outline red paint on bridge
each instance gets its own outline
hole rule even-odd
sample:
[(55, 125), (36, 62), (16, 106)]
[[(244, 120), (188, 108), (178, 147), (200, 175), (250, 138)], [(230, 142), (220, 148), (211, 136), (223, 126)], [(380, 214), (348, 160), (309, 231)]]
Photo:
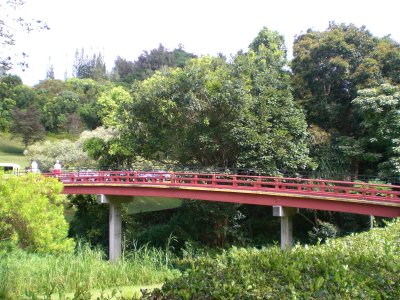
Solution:
[(98, 194), (128, 196), (145, 196), (187, 198), (202, 200), (249, 204), (273, 206), (283, 206), (343, 212), (389, 217), (400, 217), (400, 186), (314, 179), (235, 175), (225, 174), (208, 174), (134, 171), (83, 171), (85, 172), (63, 173), (57, 177), (64, 185), (64, 194)]

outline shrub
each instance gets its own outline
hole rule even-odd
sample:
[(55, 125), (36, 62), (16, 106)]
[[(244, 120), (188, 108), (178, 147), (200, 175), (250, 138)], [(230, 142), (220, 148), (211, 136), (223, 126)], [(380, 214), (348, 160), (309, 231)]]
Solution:
[(142, 299), (365, 299), (400, 299), (399, 271), (400, 267), (400, 222), (398, 221), (383, 229), (375, 229), (368, 233), (364, 233), (354, 236), (333, 240), (329, 240), (323, 245), (304, 247), (297, 246), (291, 251), (282, 251), (277, 247), (261, 249), (240, 249), (234, 248), (218, 256), (214, 259), (207, 257), (197, 260), (191, 268), (179, 278), (165, 282), (161, 290), (157, 289), (151, 293), (143, 293)]
[(309, 237), (310, 241), (312, 244), (321, 243), (325, 243), (328, 239), (335, 238), (337, 234), (337, 228), (332, 224), (328, 222), (318, 221), (317, 226), (314, 226), (312, 230), (308, 232)]

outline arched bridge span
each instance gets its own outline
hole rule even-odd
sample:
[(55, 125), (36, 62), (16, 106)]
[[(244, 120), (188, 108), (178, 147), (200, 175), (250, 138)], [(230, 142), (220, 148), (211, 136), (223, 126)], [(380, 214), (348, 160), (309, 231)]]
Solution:
[[(63, 194), (97, 194), (100, 203), (109, 203), (109, 257), (112, 262), (118, 260), (121, 254), (121, 203), (131, 198), (126, 196), (146, 196), (184, 198), (212, 201), (274, 206), (273, 215), (281, 218), (281, 249), (288, 249), (292, 247), (293, 217), (297, 208), (303, 208), (343, 212), (388, 217), (400, 217), (400, 186), (314, 179), (235, 175), (225, 174), (213, 174), (129, 171), (85, 171), (83, 172), (65, 172), (57, 175), (58, 179), (64, 184)], [(50, 173), (46, 176), (57, 176)]]
[(281, 206), (353, 213), (387, 217), (400, 217), (400, 186), (384, 184), (374, 184), (359, 182), (340, 181), (313, 179), (239, 175), (161, 172), (125, 171), (85, 171), (83, 172), (68, 172), (58, 175), (58, 179), (64, 183), (64, 194), (97, 194), (121, 196), (148, 196), (181, 198), (271, 206)]

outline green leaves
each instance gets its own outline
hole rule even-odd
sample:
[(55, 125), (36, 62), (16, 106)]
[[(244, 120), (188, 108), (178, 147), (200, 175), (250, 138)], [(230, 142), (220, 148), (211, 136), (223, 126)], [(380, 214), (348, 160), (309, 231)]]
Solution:
[[(377, 174), (378, 168), (370, 163), (386, 155), (385, 147), (378, 143), (381, 139), (376, 135), (388, 135), (388, 133), (380, 132), (371, 128), (377, 125), (372, 123), (369, 117), (384, 119), (389, 116), (385, 114), (389, 107), (395, 105), (393, 95), (392, 87), (381, 86), (377, 91), (377, 87), (385, 82), (399, 83), (398, 71), (400, 52), (400, 46), (391, 39), (375, 37), (363, 27), (359, 28), (353, 25), (330, 23), (327, 30), (320, 32), (309, 30), (304, 34), (297, 37), (294, 43), (294, 57), (292, 63), (294, 90), (294, 96), (305, 108), (308, 123), (317, 126), (331, 134), (332, 143), (328, 152), (335, 153), (334, 157), (338, 164), (333, 161), (327, 165), (326, 154), (317, 149), (313, 153), (321, 164), (320, 171), (336, 170), (343, 173)], [(397, 123), (398, 117), (389, 117), (390, 122)], [(347, 167), (342, 162), (348, 159)], [(337, 151), (338, 147), (344, 151)], [(363, 91), (358, 95), (359, 90)]]
[(119, 103), (101, 98), (106, 112), (116, 111), (109, 116), (114, 119), (108, 123), (121, 129), (122, 138), (133, 146), (131, 152), (149, 159), (177, 161), (182, 164), (191, 165), (259, 168), (266, 172), (277, 172), (282, 169), (293, 170), (309, 166), (308, 152), (306, 142), (306, 125), (303, 113), (295, 107), (290, 90), (290, 78), (288, 72), (284, 70), (286, 60), (283, 39), (278, 33), (263, 29), (253, 43), (248, 53), (240, 53), (229, 62), (222, 58), (206, 56), (188, 61), (184, 67), (175, 69), (163, 69), (142, 82), (135, 82), (132, 88), (132, 99), (122, 96), (118, 98), (125, 99)]
[(157, 291), (158, 299), (290, 299), (360, 299), (367, 298), (382, 299), (397, 299), (400, 295), (400, 287), (397, 283), (399, 278), (398, 272), (400, 263), (398, 254), (400, 250), (399, 238), (400, 223), (396, 221), (387, 228), (383, 229), (375, 229), (367, 233), (341, 239), (331, 240), (324, 246), (296, 247), (290, 252), (283, 252), (277, 247), (273, 247), (261, 249), (241, 249), (233, 248), (213, 258), (208, 257), (197, 259), (192, 268), (179, 278), (167, 281), (161, 291)]
[(131, 98), (129, 92), (124, 89), (125, 88), (118, 86), (120, 87), (114, 87), (103, 92), (100, 96), (98, 100), (101, 110), (99, 113), (102, 119), (105, 126), (112, 127), (119, 127), (119, 119), (124, 116), (119, 115), (123, 112), (122, 108), (126, 105), (130, 103)]
[(68, 226), (63, 214), (63, 209), (64, 197), (60, 195), (63, 186), (57, 180), (50, 178), (46, 178), (33, 173), (22, 176), (12, 176), (7, 179), (4, 175), (0, 177), (0, 240), (12, 240), (18, 244), (21, 248), (36, 252), (57, 252), (72, 251), (74, 246), (73, 240), (67, 238)]
[(399, 160), (398, 145), (398, 138), (400, 134), (400, 116), (399, 112), (400, 106), (400, 93), (398, 87), (387, 84), (383, 84), (378, 87), (371, 89), (366, 89), (359, 91), (359, 95), (353, 102), (355, 108), (359, 113), (361, 117), (361, 126), (364, 131), (364, 136), (357, 141), (361, 146), (364, 153), (372, 155), (378, 163), (378, 167), (381, 171), (381, 175), (386, 176), (400, 175), (397, 165), (397, 160)]

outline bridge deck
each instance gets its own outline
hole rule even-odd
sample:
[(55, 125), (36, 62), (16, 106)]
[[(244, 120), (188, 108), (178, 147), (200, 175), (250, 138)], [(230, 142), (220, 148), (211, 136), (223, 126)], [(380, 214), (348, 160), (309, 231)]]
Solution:
[(364, 214), (391, 217), (400, 216), (400, 186), (384, 184), (373, 184), (362, 182), (353, 182), (313, 179), (221, 174), (207, 174), (160, 172), (114, 171), (102, 171), (94, 172), (82, 172), (62, 173), (57, 177), (64, 183), (64, 193), (73, 194), (103, 194), (129, 196), (154, 196), (188, 198), (203, 200), (228, 202), (263, 205), (276, 205)]

